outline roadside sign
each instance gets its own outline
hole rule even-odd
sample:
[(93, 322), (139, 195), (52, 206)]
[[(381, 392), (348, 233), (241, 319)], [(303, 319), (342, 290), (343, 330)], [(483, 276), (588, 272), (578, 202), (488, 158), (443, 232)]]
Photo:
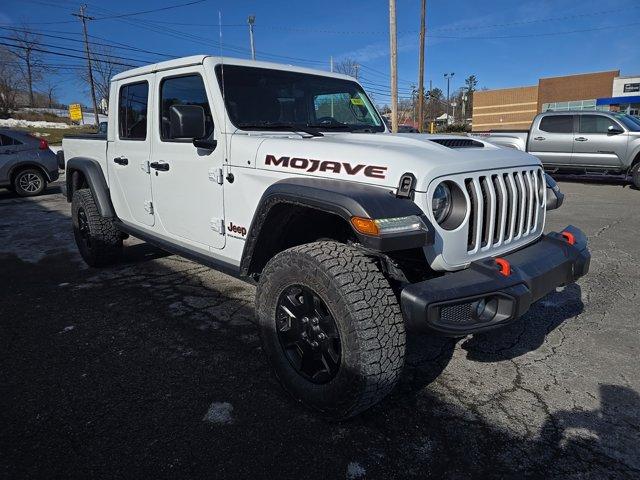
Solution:
[(77, 122), (82, 121), (83, 117), (81, 105), (79, 104), (70, 104), (69, 107), (69, 116), (72, 121)]

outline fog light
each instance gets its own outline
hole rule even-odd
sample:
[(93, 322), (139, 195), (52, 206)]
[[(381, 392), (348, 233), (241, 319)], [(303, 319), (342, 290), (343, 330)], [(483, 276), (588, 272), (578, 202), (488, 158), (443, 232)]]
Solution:
[(497, 298), (493, 297), (489, 297), (487, 298), (483, 298), (475, 302), (472, 307), (472, 311), (474, 316), (478, 321), (483, 322), (489, 322), (495, 318), (498, 310), (498, 302)]

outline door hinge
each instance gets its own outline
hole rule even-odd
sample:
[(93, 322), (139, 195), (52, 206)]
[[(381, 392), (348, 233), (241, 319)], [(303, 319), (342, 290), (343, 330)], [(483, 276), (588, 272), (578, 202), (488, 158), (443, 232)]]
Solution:
[(212, 181), (214, 181), (219, 184), (223, 184), (223, 169), (221, 168), (212, 168), (208, 170), (208, 178)]
[(145, 201), (144, 204), (144, 208), (147, 213), (152, 214), (154, 213), (154, 210), (152, 201)]
[(224, 229), (225, 228), (224, 221), (222, 218), (212, 218), (210, 221), (210, 228), (215, 231), (222, 235), (224, 235), (225, 234)]
[(150, 173), (149, 161), (144, 161), (140, 163), (140, 169), (146, 173)]

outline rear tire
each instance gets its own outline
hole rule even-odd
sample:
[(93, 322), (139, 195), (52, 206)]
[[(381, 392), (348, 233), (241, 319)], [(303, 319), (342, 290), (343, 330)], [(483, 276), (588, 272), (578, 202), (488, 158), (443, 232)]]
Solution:
[(640, 160), (630, 171), (632, 179), (633, 184), (636, 189), (640, 189)]
[[(277, 377), (287, 391), (295, 398), (332, 419), (337, 420), (354, 416), (381, 401), (394, 388), (403, 367), (405, 348), (405, 331), (403, 319), (395, 294), (374, 260), (355, 248), (332, 241), (320, 241), (291, 248), (280, 253), (270, 260), (261, 275), (257, 290), (256, 307), (263, 346)], [(312, 365), (318, 365), (319, 372), (311, 377)], [(318, 350), (324, 350), (328, 341), (328, 356)]]
[(47, 183), (45, 176), (39, 169), (29, 168), (20, 171), (16, 174), (13, 180), (13, 189), (18, 196), (25, 197), (29, 197), (39, 195), (45, 190)]
[(74, 191), (72, 202), (72, 213), (74, 236), (81, 255), (85, 262), (92, 267), (101, 267), (111, 265), (119, 261), (122, 253), (122, 239), (121, 234), (111, 219), (104, 218), (100, 215), (92, 194), (88, 188)]

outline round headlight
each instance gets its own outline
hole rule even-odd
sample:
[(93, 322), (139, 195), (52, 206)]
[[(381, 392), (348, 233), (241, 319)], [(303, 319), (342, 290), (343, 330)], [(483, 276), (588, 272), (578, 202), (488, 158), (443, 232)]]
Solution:
[(434, 191), (432, 199), (432, 209), (435, 220), (438, 224), (442, 224), (450, 215), (452, 208), (452, 193), (450, 187), (444, 182), (438, 185)]

